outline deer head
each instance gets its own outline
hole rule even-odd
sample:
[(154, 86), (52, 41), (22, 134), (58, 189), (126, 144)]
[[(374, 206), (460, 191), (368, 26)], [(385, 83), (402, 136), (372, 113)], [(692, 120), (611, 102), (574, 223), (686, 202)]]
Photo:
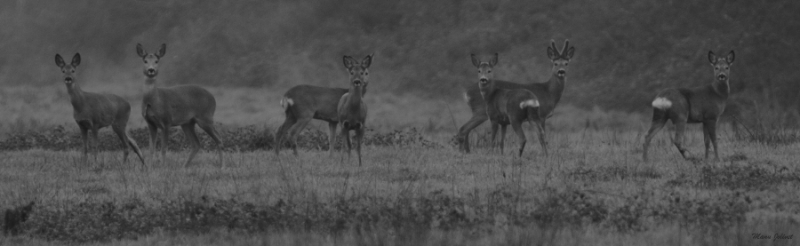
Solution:
[(357, 88), (366, 89), (368, 84), (369, 74), (369, 67), (373, 58), (373, 54), (368, 55), (360, 62), (349, 56), (344, 56), (343, 59), (344, 65), (347, 69), (349, 73), (352, 86)]
[(56, 54), (55, 59), (56, 64), (61, 70), (64, 77), (64, 83), (69, 86), (75, 81), (75, 71), (76, 67), (80, 64), (81, 60), (80, 54), (76, 53), (73, 57), (70, 64), (66, 64), (63, 58), (58, 54)]
[(723, 57), (719, 57), (709, 50), (708, 57), (709, 61), (711, 65), (714, 69), (714, 75), (717, 80), (721, 82), (726, 82), (728, 79), (730, 71), (730, 67), (733, 63), (735, 57), (735, 53), (732, 49), (727, 56)]
[(471, 53), (471, 59), (473, 64), (478, 70), (478, 77), (479, 79), (478, 84), (480, 89), (482, 93), (491, 90), (493, 87), (493, 76), (492, 72), (494, 65), (496, 65), (498, 61), (498, 55), (496, 52), (489, 62), (483, 62), (475, 55)]
[(144, 65), (143, 73), (149, 78), (154, 78), (158, 73), (158, 63), (161, 57), (163, 57), (166, 51), (166, 44), (162, 44), (158, 52), (154, 54), (150, 54), (143, 48), (141, 44), (137, 44), (136, 49), (138, 55), (143, 59)]
[(553, 64), (552, 72), (559, 78), (565, 78), (566, 74), (570, 59), (571, 59), (574, 54), (575, 48), (569, 46), (569, 40), (565, 40), (565, 44), (560, 52), (556, 47), (555, 41), (551, 39), (551, 46), (547, 48), (547, 53)]

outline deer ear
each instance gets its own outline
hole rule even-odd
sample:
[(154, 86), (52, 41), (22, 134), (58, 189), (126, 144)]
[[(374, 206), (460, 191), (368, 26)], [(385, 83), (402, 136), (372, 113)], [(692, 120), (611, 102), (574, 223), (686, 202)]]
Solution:
[(76, 53), (73, 57), (71, 63), (71, 64), (73, 67), (77, 67), (81, 62), (81, 57), (79, 53)]
[(371, 64), (374, 54), (375, 53), (368, 55), (367, 55), (362, 61), (361, 65), (363, 69), (364, 69), (368, 68)]
[(547, 52), (548, 56), (551, 60), (555, 60), (559, 55), (555, 44), (555, 41), (551, 39), (551, 45), (548, 47)]
[(735, 54), (733, 50), (732, 49), (726, 57), (726, 60), (729, 65), (733, 63), (735, 58)]
[(711, 51), (709, 51), (708, 54), (708, 58), (709, 62), (713, 65), (715, 64), (717, 60), (717, 56)]
[(141, 44), (137, 44), (136, 49), (137, 55), (143, 58), (147, 55), (147, 53), (144, 49)]
[(344, 65), (347, 69), (351, 69), (353, 66), (354, 65), (353, 58), (349, 56), (343, 56), (343, 61)]
[(472, 63), (475, 67), (479, 67), (480, 65), (480, 61), (476, 56), (475, 54), (471, 54), (471, 59)]
[(56, 54), (55, 59), (56, 64), (58, 67), (62, 67), (66, 65), (64, 59), (58, 54)]
[(499, 57), (498, 53), (495, 53), (493, 57), (490, 61), (490, 66), (493, 67), (498, 63), (498, 55)]
[(575, 48), (574, 47), (570, 47), (566, 52), (565, 56), (567, 60), (571, 59), (573, 57), (575, 50)]
[(164, 43), (163, 42), (159, 50), (157, 55), (159, 58), (164, 56), (166, 52), (166, 44)]

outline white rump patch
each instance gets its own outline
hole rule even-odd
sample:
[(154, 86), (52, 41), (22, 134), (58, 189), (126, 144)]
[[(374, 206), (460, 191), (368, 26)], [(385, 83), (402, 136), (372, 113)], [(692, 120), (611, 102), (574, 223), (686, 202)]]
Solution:
[(280, 101), (280, 103), (281, 107), (286, 108), (293, 105), (294, 103), (292, 99), (291, 98), (283, 97)]
[(463, 97), (466, 102), (469, 102), (470, 98), (467, 92), (464, 92)]
[(672, 102), (666, 98), (662, 97), (657, 97), (652, 103), (652, 105), (654, 108), (663, 109), (661, 110), (669, 108), (672, 106)]
[(538, 100), (532, 99), (528, 99), (530, 100), (526, 100), (520, 103), (520, 108), (523, 109), (526, 107), (539, 107), (539, 103)]

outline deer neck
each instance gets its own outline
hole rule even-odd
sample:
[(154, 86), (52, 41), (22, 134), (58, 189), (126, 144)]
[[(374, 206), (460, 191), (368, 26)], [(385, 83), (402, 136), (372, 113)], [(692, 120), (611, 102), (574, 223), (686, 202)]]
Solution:
[(724, 81), (717, 80), (711, 84), (713, 89), (715, 93), (724, 98), (728, 97), (730, 93), (730, 90), (729, 79), (722, 80)]
[(494, 81), (492, 81), (485, 87), (480, 87), (480, 85), (479, 84), (479, 89), (481, 94), (485, 101), (490, 101), (493, 97), (495, 93), (497, 90), (496, 86), (494, 85)]
[(82, 108), (84, 99), (84, 93), (80, 87), (75, 81), (67, 86), (68, 93), (70, 97), (71, 103), (76, 111), (78, 111)]
[(350, 106), (360, 106), (361, 104), (363, 94), (364, 90), (362, 86), (351, 86), (348, 93), (349, 93), (349, 101), (348, 101)]
[(563, 93), (565, 86), (566, 80), (566, 76), (562, 77), (557, 76), (557, 74), (553, 73), (551, 77), (548, 81), (547, 84), (548, 92), (553, 99), (554, 103), (558, 103), (559, 100)]
[(156, 77), (147, 77), (145, 80), (145, 93), (149, 93), (153, 91), (157, 88), (157, 80), (154, 78)]

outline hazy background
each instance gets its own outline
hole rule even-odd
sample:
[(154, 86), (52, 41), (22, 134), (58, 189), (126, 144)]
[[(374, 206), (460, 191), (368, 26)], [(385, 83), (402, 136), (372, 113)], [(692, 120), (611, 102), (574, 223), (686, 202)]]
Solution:
[[(347, 87), (346, 77), (341, 60), (342, 55), (362, 56), (375, 52), (369, 95), (387, 95), (381, 102), (398, 105), (396, 109), (415, 110), (423, 107), (442, 108), (443, 102), (451, 102), (460, 125), (468, 118), (467, 108), (460, 99), (461, 87), (472, 82), (475, 76), (469, 57), (470, 53), (484, 54), (501, 53), (496, 77), (519, 82), (544, 81), (550, 76), (550, 65), (545, 50), (552, 38), (560, 48), (567, 37), (577, 49), (569, 68), (568, 81), (562, 102), (579, 108), (609, 110), (638, 114), (648, 112), (650, 99), (661, 89), (674, 86), (694, 86), (708, 83), (713, 77), (705, 55), (710, 49), (722, 55), (733, 48), (737, 55), (731, 78), (734, 95), (781, 111), (797, 108), (800, 76), (797, 42), (800, 36), (800, 1), (707, 0), (687, 1), (640, 0), (515, 1), (505, 0), (479, 1), (441, 0), (372, 1), (368, 0), (210, 1), (147, 0), (131, 1), (44, 1), (10, 0), (0, 2), (0, 83), (5, 89), (0, 95), (0, 106), (16, 114), (17, 121), (40, 109), (23, 106), (56, 107), (50, 111), (72, 116), (66, 93), (53, 57), (57, 52), (69, 60), (76, 51), (83, 57), (78, 80), (86, 91), (104, 91), (126, 96), (137, 111), (141, 99), (142, 63), (135, 52), (135, 44), (142, 43), (151, 53), (162, 43), (167, 43), (167, 52), (161, 63), (160, 79), (161, 85), (198, 84), (210, 87), (217, 98), (232, 109), (255, 104), (245, 111), (227, 111), (232, 114), (247, 113), (256, 115), (239, 124), (278, 123), (283, 118), (277, 103), (279, 96), (291, 86), (303, 83), (325, 86)], [(40, 97), (42, 86), (49, 86), (52, 96)], [(415, 108), (402, 103), (416, 101)], [(419, 103), (425, 99), (438, 104)], [(432, 111), (440, 117), (443, 111)], [(413, 114), (401, 111), (394, 114)]]

